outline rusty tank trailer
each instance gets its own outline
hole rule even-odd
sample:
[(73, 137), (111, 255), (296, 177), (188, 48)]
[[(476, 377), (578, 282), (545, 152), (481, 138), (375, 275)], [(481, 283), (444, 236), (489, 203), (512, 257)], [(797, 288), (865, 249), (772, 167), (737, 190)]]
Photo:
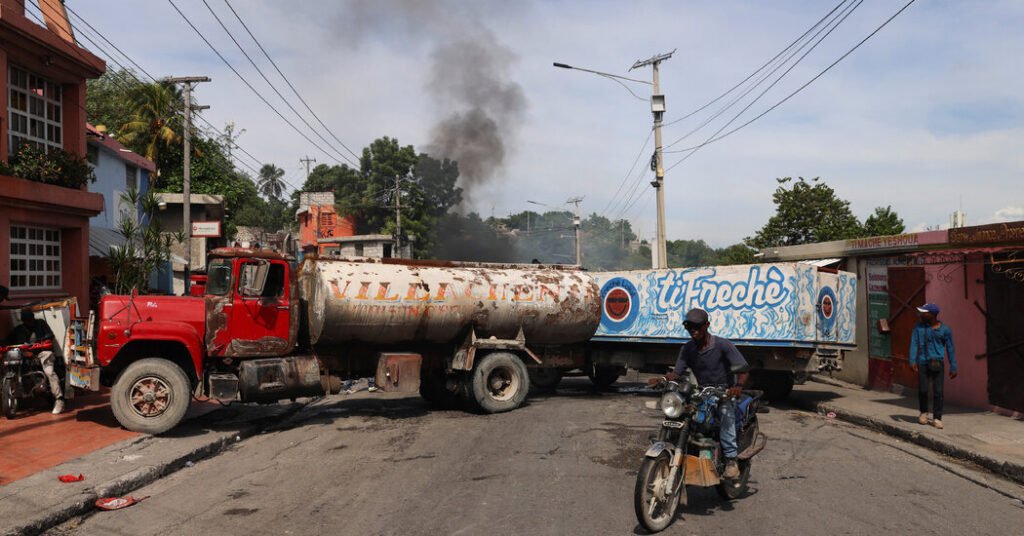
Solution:
[(388, 260), (321, 259), (308, 260), (302, 267), (300, 278), (310, 343), (316, 346), (359, 342), (377, 344), (412, 343), (460, 343), (472, 329), (478, 338), (514, 339), (521, 334), (527, 345), (561, 345), (587, 342), (593, 335), (601, 319), (599, 289), (593, 277), (582, 270), (570, 267)]

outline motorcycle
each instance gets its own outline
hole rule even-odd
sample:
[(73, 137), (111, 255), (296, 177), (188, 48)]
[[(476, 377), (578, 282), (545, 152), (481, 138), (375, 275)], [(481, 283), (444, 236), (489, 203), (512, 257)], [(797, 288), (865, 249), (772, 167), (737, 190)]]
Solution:
[(41, 396), (46, 396), (52, 404), (54, 397), (50, 391), (49, 382), (43, 371), (41, 363), (33, 357), (35, 352), (52, 349), (51, 345), (45, 344), (25, 344), (2, 347), (3, 360), (0, 364), (0, 410), (7, 419), (14, 419), (19, 406), (19, 400)]
[(730, 500), (738, 498), (746, 491), (751, 472), (752, 458), (766, 447), (767, 437), (758, 430), (757, 413), (767, 411), (761, 403), (762, 391), (745, 390), (737, 401), (737, 433), (739, 477), (734, 479), (723, 479), (726, 461), (721, 451), (718, 422), (718, 403), (728, 395), (725, 389), (710, 387), (697, 388), (688, 381), (664, 381), (660, 382), (663, 389), (660, 405), (665, 417), (658, 435), (646, 453), (637, 476), (634, 493), (634, 506), (637, 519), (644, 528), (652, 532), (659, 532), (673, 523), (678, 507), (687, 505), (687, 486), (714, 487), (723, 499)]

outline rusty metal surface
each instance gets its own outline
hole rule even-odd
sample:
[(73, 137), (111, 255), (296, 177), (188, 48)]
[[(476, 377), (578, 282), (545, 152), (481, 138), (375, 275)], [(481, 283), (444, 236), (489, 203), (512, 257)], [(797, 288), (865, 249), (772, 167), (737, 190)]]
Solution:
[(229, 258), (259, 258), (271, 260), (279, 260), (292, 261), (293, 257), (289, 255), (266, 249), (223, 247), (214, 249), (209, 253), (210, 257)]
[(379, 359), (375, 379), (376, 386), (386, 392), (413, 393), (419, 393), (422, 355), (413, 353), (381, 353)]
[(473, 328), (479, 338), (514, 339), (522, 328), (527, 344), (552, 345), (576, 343), (590, 340), (600, 320), (599, 289), (593, 277), (584, 271), (522, 265), (486, 265), (461, 263), (457, 266), (434, 266), (408, 262), (358, 262), (322, 258), (304, 263), (300, 277), (303, 296), (306, 300), (310, 340), (314, 344), (429, 342), (447, 343), (460, 342)]

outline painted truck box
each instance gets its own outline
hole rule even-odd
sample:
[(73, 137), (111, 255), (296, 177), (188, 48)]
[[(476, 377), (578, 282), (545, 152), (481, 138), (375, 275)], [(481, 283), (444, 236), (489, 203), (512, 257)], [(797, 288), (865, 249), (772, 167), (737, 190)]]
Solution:
[(783, 383), (773, 394), (788, 393), (793, 373), (799, 378), (806, 374), (841, 369), (843, 351), (855, 348), (855, 312), (856, 275), (799, 263), (775, 263), (598, 273), (594, 274), (601, 289), (602, 319), (592, 342), (592, 361), (596, 367), (625, 366), (638, 368), (673, 364), (680, 345), (690, 339), (682, 324), (685, 313), (696, 306), (709, 312), (712, 333), (727, 338), (739, 346), (754, 369), (764, 371), (753, 376), (762, 383)]

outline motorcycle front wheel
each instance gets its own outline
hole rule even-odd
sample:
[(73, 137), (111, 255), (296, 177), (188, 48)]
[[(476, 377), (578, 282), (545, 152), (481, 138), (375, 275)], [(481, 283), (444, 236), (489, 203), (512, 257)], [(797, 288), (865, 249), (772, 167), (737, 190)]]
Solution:
[(13, 419), (18, 410), (18, 400), (15, 393), (14, 386), (14, 378), (4, 378), (0, 387), (0, 409), (7, 419)]
[(675, 493), (668, 489), (668, 480), (671, 468), (671, 456), (669, 452), (663, 450), (656, 458), (645, 457), (638, 473), (634, 493), (634, 504), (636, 517), (641, 525), (650, 532), (658, 532), (665, 529), (674, 521), (679, 499), (678, 495), (683, 486), (676, 486)]

